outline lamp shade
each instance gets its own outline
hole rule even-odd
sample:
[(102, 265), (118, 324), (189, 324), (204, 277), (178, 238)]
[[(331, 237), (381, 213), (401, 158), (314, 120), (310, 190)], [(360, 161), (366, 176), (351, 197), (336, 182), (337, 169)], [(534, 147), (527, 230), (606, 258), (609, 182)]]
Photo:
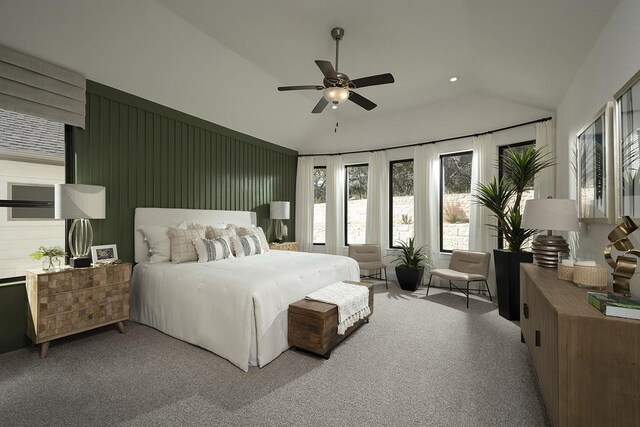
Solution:
[(270, 219), (290, 219), (290, 202), (286, 201), (274, 201), (270, 203)]
[(87, 185), (79, 184), (56, 184), (54, 189), (55, 203), (55, 219), (105, 219), (105, 200), (106, 188), (102, 186)]
[(324, 98), (328, 101), (334, 103), (341, 103), (345, 101), (349, 98), (349, 91), (347, 88), (339, 87), (331, 87), (324, 89), (323, 94)]
[(573, 200), (567, 199), (532, 199), (526, 201), (522, 224), (522, 228), (544, 230), (573, 231), (579, 230), (577, 203)]

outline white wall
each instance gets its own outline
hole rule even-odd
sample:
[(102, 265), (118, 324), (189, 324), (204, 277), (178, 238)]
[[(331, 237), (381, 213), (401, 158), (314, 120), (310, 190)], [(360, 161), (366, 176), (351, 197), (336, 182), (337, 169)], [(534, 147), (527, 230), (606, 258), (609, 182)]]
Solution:
[[(614, 95), (640, 68), (640, 0), (621, 0), (566, 93), (557, 111), (557, 149), (558, 159), (564, 167), (557, 168), (557, 196), (576, 198), (575, 177), (570, 175), (569, 158), (569, 150), (575, 138), (576, 133), (588, 122), (607, 101), (612, 100)], [(587, 226), (583, 225), (578, 237), (581, 251), (593, 254), (601, 259), (603, 249), (607, 242), (607, 235), (614, 226), (594, 224)], [(636, 276), (633, 285), (633, 292), (640, 292), (640, 282)], [(640, 235), (631, 237), (636, 247), (640, 247)]]

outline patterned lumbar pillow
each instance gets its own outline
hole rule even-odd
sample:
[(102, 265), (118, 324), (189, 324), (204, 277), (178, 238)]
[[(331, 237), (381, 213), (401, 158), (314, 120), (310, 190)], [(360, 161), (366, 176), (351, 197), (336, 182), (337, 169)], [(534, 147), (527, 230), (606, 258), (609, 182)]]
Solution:
[(198, 255), (193, 244), (193, 239), (201, 239), (205, 238), (205, 228), (200, 227), (198, 228), (180, 229), (174, 228), (170, 228), (168, 232), (171, 246), (171, 260), (175, 263), (180, 263), (194, 261), (198, 261)]
[(192, 242), (198, 255), (198, 262), (203, 263), (225, 259), (229, 258), (233, 258), (233, 256), (229, 239), (223, 237), (210, 240), (208, 239), (193, 239)]
[(236, 257), (241, 257), (260, 254), (264, 253), (261, 244), (260, 239), (258, 235), (252, 234), (253, 235), (237, 236), (232, 238), (233, 247)]
[(263, 252), (266, 252), (270, 250), (264, 231), (261, 227), (240, 227), (238, 230), (238, 235), (240, 236), (253, 235), (257, 235), (260, 241), (260, 245)]

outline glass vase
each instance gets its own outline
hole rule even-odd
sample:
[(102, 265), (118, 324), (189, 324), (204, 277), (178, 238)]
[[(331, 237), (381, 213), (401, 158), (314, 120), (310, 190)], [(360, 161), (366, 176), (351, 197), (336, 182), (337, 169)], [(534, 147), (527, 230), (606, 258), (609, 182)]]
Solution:
[(61, 261), (59, 257), (48, 257), (43, 260), (42, 265), (42, 269), (45, 271), (59, 271), (61, 266)]

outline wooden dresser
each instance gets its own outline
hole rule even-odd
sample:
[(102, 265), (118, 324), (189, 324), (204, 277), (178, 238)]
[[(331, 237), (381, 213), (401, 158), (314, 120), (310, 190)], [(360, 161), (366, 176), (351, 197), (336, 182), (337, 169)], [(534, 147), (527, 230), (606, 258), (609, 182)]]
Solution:
[(26, 285), (28, 301), (27, 332), (34, 343), (41, 345), (40, 354), (42, 358), (46, 357), (50, 341), (59, 338), (110, 324), (116, 323), (120, 332), (124, 334), (124, 321), (129, 319), (131, 263), (118, 263), (78, 269), (67, 268), (59, 271), (27, 270)]
[(521, 297), (520, 318), (522, 334), (528, 348), (550, 419), (554, 426), (640, 426), (640, 321), (604, 316), (586, 301), (587, 290), (581, 289), (568, 282), (556, 278), (557, 270), (541, 268), (532, 264), (521, 264)]
[(297, 242), (284, 242), (282, 243), (270, 243), (269, 245), (270, 249), (274, 250), (293, 251), (299, 251), (299, 243)]

